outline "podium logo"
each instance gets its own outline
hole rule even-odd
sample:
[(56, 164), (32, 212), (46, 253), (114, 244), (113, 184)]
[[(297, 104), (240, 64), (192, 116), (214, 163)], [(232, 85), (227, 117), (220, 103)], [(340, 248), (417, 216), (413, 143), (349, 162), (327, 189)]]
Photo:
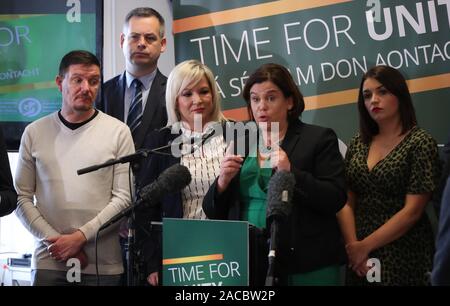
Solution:
[[(241, 276), (239, 263), (235, 261), (224, 261), (224, 257), (223, 254), (213, 254), (208, 255), (163, 259), (163, 265), (177, 265), (174, 267), (167, 268), (170, 274), (170, 280), (173, 285), (183, 285), (206, 286), (222, 286), (224, 279), (239, 277)], [(219, 262), (214, 262), (199, 264), (194, 264), (208, 261), (221, 261)]]

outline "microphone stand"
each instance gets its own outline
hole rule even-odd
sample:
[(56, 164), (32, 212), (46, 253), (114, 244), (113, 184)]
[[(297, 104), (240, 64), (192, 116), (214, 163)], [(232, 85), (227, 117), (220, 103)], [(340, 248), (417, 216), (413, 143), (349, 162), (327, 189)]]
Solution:
[[(151, 150), (149, 149), (138, 149), (135, 153), (107, 161), (101, 164), (94, 165), (77, 170), (77, 174), (81, 175), (95, 171), (99, 169), (111, 166), (120, 163), (125, 163), (129, 162), (133, 173), (135, 176), (140, 166), (140, 160), (146, 158), (151, 154), (158, 154), (174, 145), (170, 141), (168, 144)], [(128, 226), (128, 246), (126, 255), (127, 261), (127, 286), (134, 286), (136, 283), (134, 273), (134, 256), (135, 252), (134, 248), (135, 240), (135, 213), (136, 195), (132, 192), (132, 208), (127, 220)], [(211, 137), (216, 133), (212, 130), (204, 135), (200, 140), (202, 145)], [(106, 228), (117, 221), (107, 223), (107, 226), (103, 226), (98, 230), (100, 231)], [(193, 147), (191, 149), (191, 155), (196, 148)], [(136, 182), (134, 182), (134, 190), (136, 190)], [(179, 143), (175, 145), (183, 145), (183, 143)]]
[(130, 162), (133, 172), (137, 171), (139, 167), (139, 161), (142, 159), (147, 158), (150, 154), (154, 153), (158, 153), (161, 151), (171, 147), (171, 144), (169, 144), (152, 150), (146, 149), (138, 149), (135, 153), (114, 159), (109, 160), (101, 164), (94, 165), (84, 168), (77, 170), (77, 175), (82, 175), (88, 173), (110, 166), (120, 163), (125, 163)]
[(277, 274), (275, 273), (276, 267), (276, 254), (277, 248), (278, 226), (278, 220), (274, 218), (271, 225), (270, 232), (270, 242), (268, 258), (268, 267), (267, 274), (265, 282), (265, 286), (273, 286), (277, 285), (278, 280), (275, 275)]
[[(132, 286), (136, 285), (134, 272), (135, 262), (134, 258), (135, 246), (134, 248), (135, 240), (135, 212), (134, 208), (136, 201), (136, 195), (134, 194), (132, 198), (133, 207), (130, 214), (127, 219), (128, 235), (126, 254), (127, 264), (127, 286)], [(134, 190), (136, 190), (136, 182), (134, 182)], [(132, 169), (136, 168), (133, 164)]]
[[(101, 164), (94, 165), (77, 170), (77, 174), (81, 175), (120, 163), (125, 163), (129, 162), (133, 173), (135, 176), (139, 169), (141, 160), (148, 157), (151, 154), (159, 153), (159, 152), (171, 147), (171, 144), (169, 144), (152, 150), (146, 149), (141, 149), (132, 154), (115, 159), (109, 160)], [(135, 236), (135, 212), (134, 208), (136, 203), (136, 195), (132, 191), (132, 208), (127, 220), (128, 230), (128, 244), (126, 253), (127, 263), (127, 286), (133, 286), (136, 284), (134, 272)], [(116, 221), (109, 223), (105, 226), (100, 227), (99, 232), (121, 219), (116, 220)], [(134, 190), (136, 190), (136, 182), (134, 182)]]

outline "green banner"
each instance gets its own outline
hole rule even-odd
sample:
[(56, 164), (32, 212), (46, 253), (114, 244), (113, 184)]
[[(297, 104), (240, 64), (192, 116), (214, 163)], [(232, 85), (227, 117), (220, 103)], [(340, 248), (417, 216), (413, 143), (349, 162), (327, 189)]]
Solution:
[(100, 61), (102, 60), (103, 38), (103, 0), (78, 0), (74, 1), (54, 0), (23, 0), (19, 1), (0, 1), (0, 120), (5, 138), (7, 149), (14, 151), (18, 150), (22, 133), (28, 124), (61, 108), (61, 96), (55, 82), (58, 71), (60, 61), (65, 54), (72, 50), (80, 49), (89, 51), (97, 55)]
[(176, 219), (164, 218), (163, 223), (163, 286), (247, 286), (249, 282), (248, 261), (248, 223), (241, 221), (221, 221)]
[(305, 97), (306, 109), (302, 117), (303, 121), (333, 128), (346, 143), (356, 133), (358, 126), (358, 117), (356, 105), (357, 91), (362, 75), (373, 65), (388, 65), (400, 70), (408, 81), (420, 125), (431, 133), (440, 142), (445, 142), (450, 131), (450, 98), (450, 1), (429, 1), (372, 0), (364, 1), (334, 0), (314, 1), (310, 0), (248, 1), (211, 1), (194, 0), (185, 5), (183, 1), (175, 0), (174, 5), (174, 25), (176, 62), (194, 58), (201, 60), (213, 70), (223, 99), (223, 108), (230, 117), (241, 118), (246, 117), (242, 95), (242, 89), (248, 76), (263, 63), (273, 62), (281, 64), (288, 68)]
[(66, 14), (41, 14), (17, 17), (9, 15), (5, 16), (0, 15), (0, 53), (2, 57), (0, 71), (0, 121), (18, 122), (35, 120), (59, 109), (61, 105), (61, 98), (56, 86), (55, 79), (60, 61), (63, 55), (71, 50), (78, 49), (84, 49), (96, 53), (96, 33), (91, 29), (95, 29), (96, 18), (95, 14), (84, 14), (81, 22), (68, 22)]

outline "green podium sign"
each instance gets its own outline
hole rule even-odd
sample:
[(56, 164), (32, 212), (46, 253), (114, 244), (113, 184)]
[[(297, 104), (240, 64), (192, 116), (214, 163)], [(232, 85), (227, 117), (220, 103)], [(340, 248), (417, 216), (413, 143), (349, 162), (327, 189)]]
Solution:
[(164, 218), (163, 223), (163, 286), (245, 286), (249, 284), (248, 222), (238, 221), (194, 220)]

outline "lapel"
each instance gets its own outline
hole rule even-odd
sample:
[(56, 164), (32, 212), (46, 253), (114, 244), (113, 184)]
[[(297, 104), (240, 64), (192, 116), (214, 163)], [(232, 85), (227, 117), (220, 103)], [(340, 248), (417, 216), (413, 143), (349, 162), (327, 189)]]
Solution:
[(125, 96), (126, 80), (125, 73), (124, 73), (118, 77), (115, 83), (110, 96), (111, 97), (109, 105), (111, 108), (109, 114), (114, 117), (120, 120), (120, 121), (124, 121), (124, 100)]
[(294, 150), (301, 137), (301, 132), (303, 125), (303, 124), (300, 120), (290, 121), (289, 126), (284, 140), (282, 143), (281, 147), (286, 153), (288, 157), (293, 155)]
[(160, 128), (167, 122), (159, 122), (164, 121), (163, 118), (156, 118), (157, 114), (160, 116), (164, 116), (159, 110), (164, 109), (165, 105), (165, 88), (166, 80), (158, 69), (151, 86), (144, 111), (140, 128), (136, 136), (135, 143), (136, 149), (141, 148), (146, 135), (148, 131), (156, 128)]

